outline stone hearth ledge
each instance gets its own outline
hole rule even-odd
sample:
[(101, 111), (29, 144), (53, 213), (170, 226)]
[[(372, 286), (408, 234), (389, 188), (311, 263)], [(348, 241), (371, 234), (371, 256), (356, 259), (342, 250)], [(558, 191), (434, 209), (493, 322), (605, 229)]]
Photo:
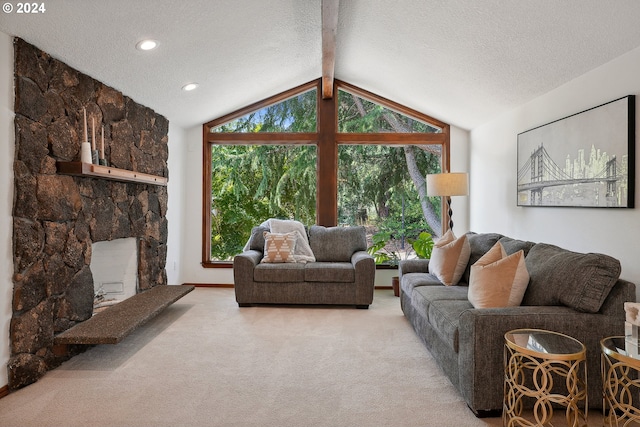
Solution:
[(185, 285), (178, 286), (164, 285), (159, 285), (139, 293), (103, 311), (65, 331), (54, 338), (54, 344), (58, 345), (73, 344), (117, 344), (136, 329), (156, 316), (167, 307), (193, 290), (195, 286)]

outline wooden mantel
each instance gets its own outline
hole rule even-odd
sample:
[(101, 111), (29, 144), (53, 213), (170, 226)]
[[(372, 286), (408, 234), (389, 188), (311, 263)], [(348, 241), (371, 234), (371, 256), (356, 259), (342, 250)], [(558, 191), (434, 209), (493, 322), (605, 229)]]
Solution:
[(167, 185), (168, 179), (165, 177), (148, 174), (105, 166), (97, 165), (89, 163), (77, 162), (57, 162), (58, 173), (68, 175), (90, 177), (125, 182), (130, 182), (144, 184), (149, 184), (163, 186)]

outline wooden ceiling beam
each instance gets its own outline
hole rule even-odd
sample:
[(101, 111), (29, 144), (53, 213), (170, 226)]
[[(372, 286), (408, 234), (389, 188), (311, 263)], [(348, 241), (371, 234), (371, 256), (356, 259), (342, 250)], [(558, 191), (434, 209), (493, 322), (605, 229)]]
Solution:
[(338, 21), (339, 0), (322, 0), (322, 99), (331, 99), (333, 96), (334, 76), (336, 52), (336, 40)]

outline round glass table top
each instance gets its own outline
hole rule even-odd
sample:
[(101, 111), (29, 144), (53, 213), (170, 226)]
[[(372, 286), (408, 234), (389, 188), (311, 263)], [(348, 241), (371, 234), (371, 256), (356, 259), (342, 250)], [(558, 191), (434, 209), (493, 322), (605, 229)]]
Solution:
[(624, 336), (615, 336), (602, 339), (601, 344), (602, 350), (608, 355), (620, 361), (624, 361), (630, 365), (640, 368), (640, 356), (638, 346), (633, 344), (630, 340), (626, 340)]
[(532, 356), (546, 358), (572, 359), (584, 357), (586, 350), (585, 346), (579, 341), (569, 336), (556, 332), (537, 329), (518, 329), (505, 333), (505, 340), (506, 344), (518, 351)]

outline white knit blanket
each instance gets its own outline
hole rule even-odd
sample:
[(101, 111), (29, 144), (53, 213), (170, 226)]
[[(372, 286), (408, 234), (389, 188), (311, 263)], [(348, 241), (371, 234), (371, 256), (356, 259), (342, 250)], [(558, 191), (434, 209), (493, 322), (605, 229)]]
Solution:
[[(273, 233), (283, 233), (296, 232), (298, 235), (294, 251), (294, 259), (299, 263), (315, 262), (315, 257), (310, 247), (307, 235), (304, 226), (301, 222), (293, 220), (284, 220), (272, 218), (267, 220), (260, 224), (260, 226), (267, 227)], [(248, 250), (250, 245), (250, 239), (248, 240), (243, 250)]]
[(294, 258), (298, 263), (315, 262), (315, 257), (310, 247), (307, 235), (304, 226), (301, 222), (292, 220), (268, 219), (269, 227), (272, 233), (283, 233), (296, 232), (298, 235), (294, 251)]

